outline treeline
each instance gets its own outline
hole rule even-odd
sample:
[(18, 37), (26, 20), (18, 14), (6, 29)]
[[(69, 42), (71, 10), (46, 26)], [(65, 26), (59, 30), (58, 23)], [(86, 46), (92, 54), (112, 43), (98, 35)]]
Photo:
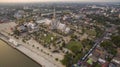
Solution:
[(106, 25), (106, 22), (109, 22), (113, 24), (119, 25), (120, 23), (120, 19), (117, 17), (105, 17), (104, 15), (92, 14), (91, 15), (87, 15), (88, 18), (92, 18), (92, 19), (97, 21), (95, 22), (102, 23), (104, 25)]

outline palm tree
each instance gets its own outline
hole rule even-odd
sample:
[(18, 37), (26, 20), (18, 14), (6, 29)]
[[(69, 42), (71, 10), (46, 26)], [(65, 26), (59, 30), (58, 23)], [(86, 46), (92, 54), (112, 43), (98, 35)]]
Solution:
[(32, 47), (35, 47), (33, 44)]
[(39, 49), (39, 47), (36, 48)]

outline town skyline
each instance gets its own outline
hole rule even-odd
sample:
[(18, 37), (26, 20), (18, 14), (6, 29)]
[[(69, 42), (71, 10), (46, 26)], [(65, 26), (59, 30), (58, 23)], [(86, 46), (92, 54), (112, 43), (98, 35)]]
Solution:
[(66, 1), (62, 0), (56, 0), (58, 1), (54, 0), (28, 0), (30, 1), (26, 0), (1, 0), (0, 3), (23, 3), (36, 2), (120, 2), (120, 0), (64, 0)]

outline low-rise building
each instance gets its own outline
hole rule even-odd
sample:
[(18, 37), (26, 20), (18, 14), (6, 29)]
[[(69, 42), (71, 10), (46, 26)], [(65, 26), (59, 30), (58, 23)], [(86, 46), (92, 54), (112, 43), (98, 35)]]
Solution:
[(115, 67), (119, 67), (120, 65), (120, 57), (114, 57), (111, 62), (112, 62), (117, 66)]

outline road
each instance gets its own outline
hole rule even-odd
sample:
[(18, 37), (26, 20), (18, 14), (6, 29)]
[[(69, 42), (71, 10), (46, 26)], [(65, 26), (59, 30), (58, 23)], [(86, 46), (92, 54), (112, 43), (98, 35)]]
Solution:
[(85, 55), (82, 59), (81, 61), (86, 61), (86, 60), (88, 57), (98, 45), (100, 45), (103, 40), (104, 42), (104, 37), (109, 35), (107, 35), (107, 32), (104, 32), (102, 36), (98, 39), (96, 41), (94, 44), (94, 46), (90, 49), (88, 53), (86, 54)]
[(96, 40), (95, 41), (94, 45), (89, 51), (81, 60), (82, 61), (86, 61), (86, 60), (91, 53), (93, 52), (96, 47), (102, 43), (103, 40), (104, 42), (104, 37), (109, 37), (109, 32), (113, 32), (116, 28), (114, 26), (110, 28), (109, 27), (107, 32), (106, 30), (101, 37)]

